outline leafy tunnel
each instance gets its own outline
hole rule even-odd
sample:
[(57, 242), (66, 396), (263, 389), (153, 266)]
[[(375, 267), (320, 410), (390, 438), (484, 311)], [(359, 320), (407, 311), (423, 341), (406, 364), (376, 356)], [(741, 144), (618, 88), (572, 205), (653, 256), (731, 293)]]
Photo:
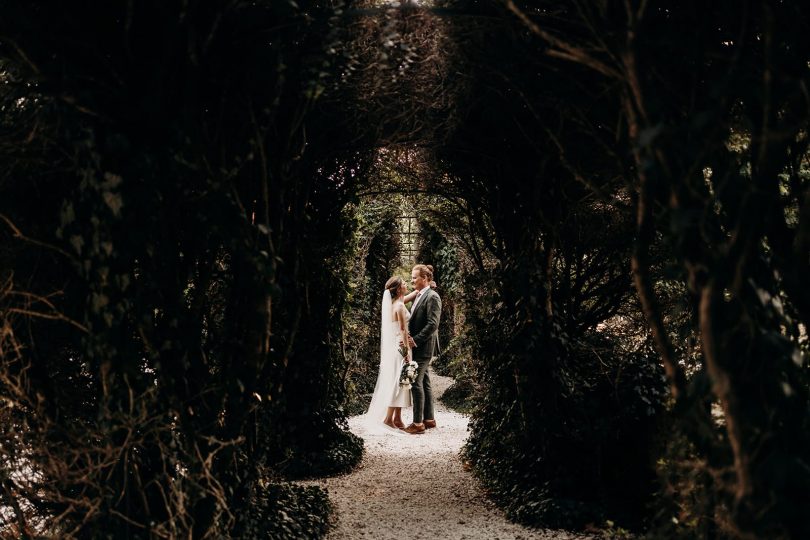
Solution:
[(391, 3), (362, 0), (186, 2), (147, 1), (78, 3), (0, 2), (0, 434), (1, 524), (18, 537), (101, 537), (114, 529), (122, 537), (321, 537), (328, 528), (328, 494), (289, 480), (344, 472), (358, 465), (364, 443), (346, 428), (346, 417), (363, 411), (374, 382), (379, 337), (377, 305), (386, 279), (417, 262), (433, 264), (445, 307), (440, 334), (445, 349), (433, 368), (456, 378), (448, 399), (473, 415), (463, 457), (509, 518), (531, 525), (577, 529), (609, 523), (662, 538), (800, 538), (808, 534), (810, 424), (808, 364), (810, 205), (807, 8), (782, 2), (598, 2), (444, 0)]

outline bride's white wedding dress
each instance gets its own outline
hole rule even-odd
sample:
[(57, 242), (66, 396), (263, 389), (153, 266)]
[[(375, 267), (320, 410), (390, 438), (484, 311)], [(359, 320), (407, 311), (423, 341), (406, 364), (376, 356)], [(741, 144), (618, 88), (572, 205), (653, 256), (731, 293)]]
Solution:
[[(410, 388), (404, 388), (399, 383), (401, 371), (406, 359), (399, 354), (399, 343), (402, 338), (402, 333), (399, 321), (390, 321), (393, 326), (394, 336), (395, 351), (393, 355), (396, 368), (396, 388), (394, 392), (394, 397), (390, 406), (393, 407), (411, 407), (413, 403)], [(411, 314), (406, 310), (406, 318), (405, 322), (406, 328)]]
[(363, 418), (363, 423), (369, 429), (375, 431), (388, 431), (402, 433), (398, 430), (390, 428), (383, 423), (388, 407), (408, 407), (412, 406), (411, 390), (400, 386), (399, 381), (404, 359), (399, 352), (399, 341), (402, 335), (398, 322), (392, 320), (392, 301), (387, 289), (383, 294), (381, 310), (381, 326), (380, 359), (378, 376), (371, 402), (368, 410)]

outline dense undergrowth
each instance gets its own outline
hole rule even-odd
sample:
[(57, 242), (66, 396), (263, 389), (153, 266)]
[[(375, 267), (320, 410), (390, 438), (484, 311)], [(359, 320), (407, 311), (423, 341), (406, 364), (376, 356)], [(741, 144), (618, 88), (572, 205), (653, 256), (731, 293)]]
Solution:
[(316, 487), (305, 487), (293, 484), (270, 483), (263, 486), (250, 505), (249, 511), (240, 524), (239, 535), (243, 538), (290, 538), (315, 539), (324, 537), (330, 526), (329, 518), (334, 512), (327, 493)]
[[(0, 160), (0, 525), (17, 537), (101, 537), (112, 529), (122, 537), (322, 537), (331, 507), (324, 492), (291, 484), (288, 479), (347, 472), (362, 458), (362, 442), (347, 430), (345, 417), (364, 411), (379, 366), (379, 305), (385, 280), (419, 262), (433, 265), (444, 306), (436, 371), (456, 378), (446, 403), (471, 413), (471, 432), (463, 457), (508, 516), (525, 524), (685, 538), (804, 538), (810, 534), (810, 393), (807, 326), (810, 319), (810, 131), (808, 9), (797, 2), (585, 2), (441, 0), (421, 6), (382, 7), (371, 0), (203, 3), (149, 0), (142, 2), (61, 3), (5, 2), (0, 23)], [(404, 257), (404, 220), (416, 223), (416, 257)]]

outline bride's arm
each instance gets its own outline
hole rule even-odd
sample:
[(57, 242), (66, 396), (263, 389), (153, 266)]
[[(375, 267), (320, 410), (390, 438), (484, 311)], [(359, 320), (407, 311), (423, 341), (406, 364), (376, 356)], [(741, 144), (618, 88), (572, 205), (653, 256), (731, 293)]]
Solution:
[[(413, 291), (409, 293), (403, 297), (403, 303), (407, 303), (412, 301), (416, 296), (418, 291), (414, 290)], [(430, 281), (429, 286), (433, 289), (437, 288), (437, 285), (435, 281)]]

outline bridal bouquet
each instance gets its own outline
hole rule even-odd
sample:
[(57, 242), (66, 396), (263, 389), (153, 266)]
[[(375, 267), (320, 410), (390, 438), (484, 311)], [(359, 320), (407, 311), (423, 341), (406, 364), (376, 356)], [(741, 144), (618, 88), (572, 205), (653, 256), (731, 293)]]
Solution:
[(400, 376), (400, 386), (402, 386), (404, 390), (410, 389), (412, 384), (416, 380), (417, 374), (418, 364), (412, 360), (407, 360), (403, 365)]

